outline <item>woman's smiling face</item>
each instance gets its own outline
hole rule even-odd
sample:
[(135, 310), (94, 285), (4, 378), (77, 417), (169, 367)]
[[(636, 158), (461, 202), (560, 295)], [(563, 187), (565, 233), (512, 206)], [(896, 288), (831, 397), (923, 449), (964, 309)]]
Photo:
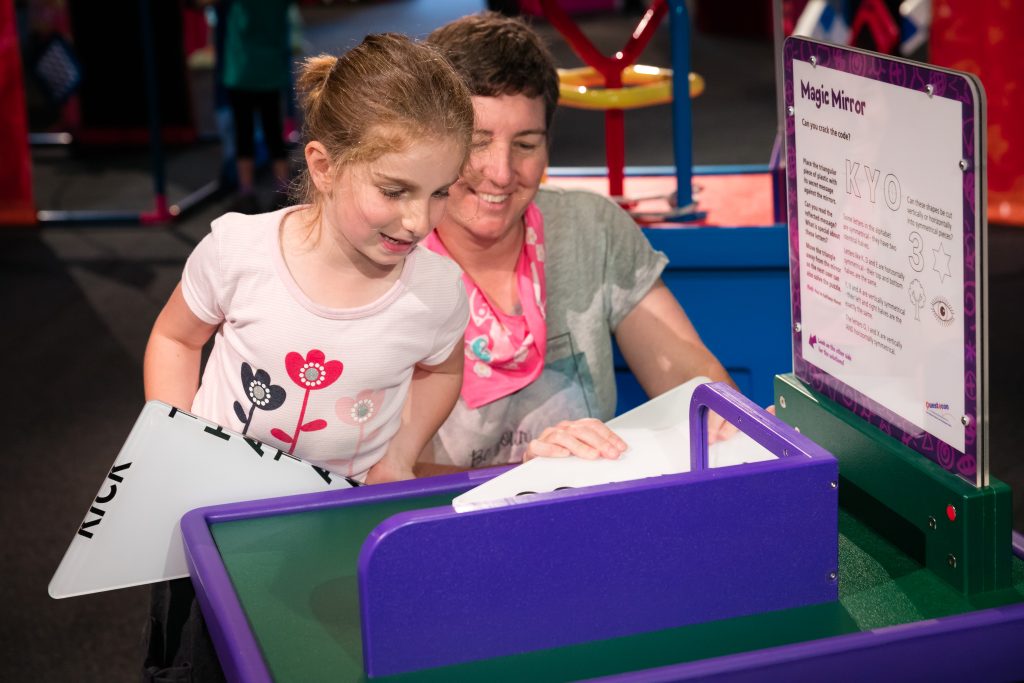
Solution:
[(464, 230), (479, 242), (497, 241), (519, 227), (526, 208), (535, 196), (548, 163), (547, 135), (544, 100), (538, 97), (533, 98), (519, 94), (493, 97), (473, 96), (475, 123), (470, 157), (461, 177), (451, 188), (449, 201), (442, 228), (442, 236), (452, 228)]

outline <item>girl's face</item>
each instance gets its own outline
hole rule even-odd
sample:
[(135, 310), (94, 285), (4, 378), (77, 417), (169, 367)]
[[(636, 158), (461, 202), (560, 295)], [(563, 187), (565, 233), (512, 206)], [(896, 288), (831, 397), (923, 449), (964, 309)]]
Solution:
[(427, 236), (440, 220), (444, 212), (450, 186), (457, 178), (463, 158), (463, 149), (454, 139), (418, 140), (399, 152), (388, 153), (371, 162), (349, 164), (342, 168), (335, 182), (333, 191), (325, 200), (323, 216), (325, 236), (330, 236), (350, 260), (358, 265), (373, 265), (387, 269), (400, 264), (420, 240)]
[(475, 126), (470, 158), (461, 178), (451, 189), (451, 196), (442, 230), (447, 233), (450, 227), (466, 231), (479, 241), (497, 241), (519, 228), (524, 211), (536, 194), (548, 162), (547, 139), (543, 98), (533, 98), (519, 94), (493, 97), (473, 96)]

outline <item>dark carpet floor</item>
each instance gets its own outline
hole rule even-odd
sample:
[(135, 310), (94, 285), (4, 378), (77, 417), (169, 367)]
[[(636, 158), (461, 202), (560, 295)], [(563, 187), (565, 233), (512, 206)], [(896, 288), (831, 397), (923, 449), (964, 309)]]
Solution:
[[(56, 601), (47, 597), (46, 585), (142, 406), (141, 359), (152, 322), (178, 279), (185, 258), (230, 200), (223, 197), (208, 201), (169, 227), (72, 226), (0, 231), (0, 310), (6, 310), (2, 346), (8, 391), (0, 392), (0, 424), (7, 454), (0, 483), (0, 517), (3, 521), (3, 577), (0, 593), (0, 681), (136, 681), (141, 654), (139, 642), (149, 591), (139, 588)], [(693, 103), (695, 164), (766, 163), (776, 127), (772, 43), (698, 35), (693, 38), (693, 68), (708, 80), (707, 94)], [(1018, 313), (1024, 294), (1024, 229), (992, 225), (990, 281), (992, 472), (1017, 488), (1016, 527), (1024, 530), (1024, 468), (1022, 419), (1024, 368), (1018, 356), (1024, 340)], [(80, 154), (61, 147), (34, 151), (35, 193), (40, 209), (150, 209), (152, 194), (145, 150)], [(451, 18), (480, 9), (482, 2), (389, 1), (304, 9), (306, 52), (341, 50), (371, 31), (392, 30), (421, 35)], [(602, 115), (564, 109), (556, 119), (553, 166), (603, 165)], [(627, 164), (672, 165), (667, 106), (627, 113)], [(174, 202), (218, 176), (221, 152), (215, 143), (168, 151), (169, 196)], [(602, 15), (582, 19), (580, 24), (602, 50), (618, 49), (635, 23), (636, 16)], [(669, 38), (662, 28), (640, 62), (668, 66)], [(580, 64), (550, 27), (541, 26), (563, 66)], [(209, 73), (192, 75), (199, 109), (209, 95)], [(208, 99), (198, 117), (208, 125), (212, 119)]]

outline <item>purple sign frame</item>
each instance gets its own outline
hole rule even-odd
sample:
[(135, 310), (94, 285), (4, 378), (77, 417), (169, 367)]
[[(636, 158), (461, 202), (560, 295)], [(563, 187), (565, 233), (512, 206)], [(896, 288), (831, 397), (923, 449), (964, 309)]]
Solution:
[[(816, 391), (937, 464), (980, 487), (988, 485), (987, 344), (987, 293), (984, 285), (987, 272), (985, 190), (985, 99), (981, 83), (971, 74), (927, 66), (920, 63), (794, 36), (787, 39), (784, 48), (784, 85), (788, 205), (794, 374)], [(963, 171), (963, 210), (964, 290), (963, 295), (965, 432), (964, 451), (939, 439), (802, 357), (801, 273), (799, 259), (800, 219), (797, 196), (797, 163), (793, 62), (800, 61), (959, 102), (962, 108), (962, 158), (968, 162)]]

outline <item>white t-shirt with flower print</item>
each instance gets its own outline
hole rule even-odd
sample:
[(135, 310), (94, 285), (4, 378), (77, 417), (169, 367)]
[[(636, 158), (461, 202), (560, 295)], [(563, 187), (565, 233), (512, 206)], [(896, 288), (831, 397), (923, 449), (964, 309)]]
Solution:
[(210, 232), (189, 257), (182, 276), (182, 292), (187, 305), (202, 321), (220, 325), (191, 410), (199, 416), (341, 475), (363, 480), (368, 469), (383, 456), (388, 443), (399, 428), (401, 411), (416, 363), (431, 365), (443, 362), (462, 339), (469, 308), (457, 264), (418, 246), (406, 259), (399, 280), (378, 300), (359, 308), (337, 309), (317, 305), (304, 294), (290, 274), (280, 250), (279, 227), (289, 209), (252, 216), (230, 213), (214, 221)]

